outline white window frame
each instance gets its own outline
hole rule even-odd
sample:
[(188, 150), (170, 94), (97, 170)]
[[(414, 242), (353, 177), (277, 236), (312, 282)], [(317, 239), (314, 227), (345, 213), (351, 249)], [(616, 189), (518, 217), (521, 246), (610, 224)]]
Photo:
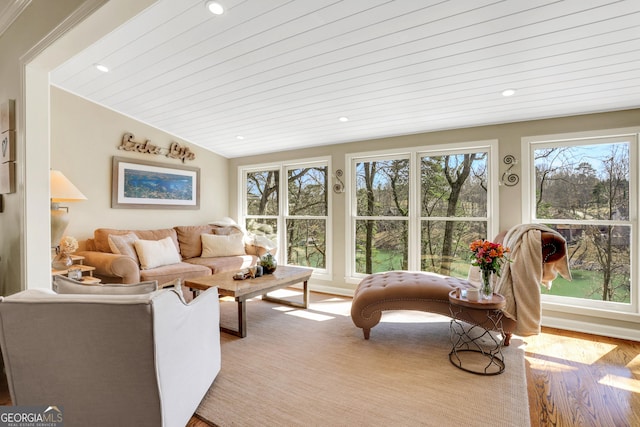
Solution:
[[(313, 278), (328, 280), (332, 277), (332, 264), (331, 249), (333, 244), (332, 221), (331, 217), (332, 207), (331, 174), (331, 157), (321, 157), (269, 163), (238, 166), (238, 201), (239, 223), (244, 227), (247, 219), (255, 216), (248, 215), (246, 210), (247, 204), (246, 196), (247, 174), (253, 172), (271, 170), (280, 171), (278, 216), (264, 216), (264, 218), (276, 219), (278, 242), (277, 262), (282, 265), (286, 264), (287, 256), (286, 252), (287, 244), (286, 223), (287, 219), (326, 219), (326, 250), (325, 269), (313, 268)], [(288, 205), (287, 170), (315, 166), (327, 167), (328, 174), (327, 189), (327, 216), (288, 216)]]
[[(396, 149), (354, 153), (350, 153), (345, 156), (346, 211), (345, 222), (346, 235), (345, 242), (346, 261), (345, 266), (345, 281), (350, 284), (357, 284), (368, 275), (356, 272), (355, 234), (357, 215), (357, 202), (354, 196), (356, 191), (355, 184), (355, 166), (357, 162), (406, 158), (410, 159), (410, 174), (409, 215), (407, 220), (409, 225), (408, 254), (408, 270), (420, 271), (420, 234), (422, 217), (420, 207), (420, 158), (426, 156), (452, 155), (483, 151), (488, 152), (489, 158), (487, 163), (488, 167), (487, 210), (487, 239), (499, 233), (499, 182), (498, 139), (487, 140), (462, 142)], [(381, 217), (379, 219), (403, 219), (406, 217)]]
[(639, 159), (638, 142), (640, 138), (640, 127), (545, 135), (521, 138), (522, 168), (522, 223), (569, 224), (589, 225), (584, 221), (537, 219), (535, 209), (535, 199), (536, 195), (535, 180), (534, 149), (554, 146), (560, 146), (583, 145), (593, 143), (611, 143), (613, 139), (629, 139), (630, 144), (629, 159), (630, 174), (629, 179), (629, 221), (616, 221), (612, 223), (631, 226), (630, 269), (631, 295), (630, 304), (604, 301), (572, 298), (545, 294), (541, 296), (541, 305), (543, 310), (575, 314), (602, 318), (640, 322), (640, 285), (638, 281), (638, 268), (640, 264), (638, 253), (639, 244), (638, 217), (640, 199), (638, 195), (639, 183)]

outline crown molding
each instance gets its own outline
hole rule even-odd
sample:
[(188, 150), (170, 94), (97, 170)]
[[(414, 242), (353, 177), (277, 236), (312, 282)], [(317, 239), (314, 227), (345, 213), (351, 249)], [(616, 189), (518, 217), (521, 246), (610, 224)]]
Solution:
[(13, 0), (8, 3), (0, 12), (0, 37), (6, 31), (17, 18), (26, 8), (31, 2), (31, 0)]

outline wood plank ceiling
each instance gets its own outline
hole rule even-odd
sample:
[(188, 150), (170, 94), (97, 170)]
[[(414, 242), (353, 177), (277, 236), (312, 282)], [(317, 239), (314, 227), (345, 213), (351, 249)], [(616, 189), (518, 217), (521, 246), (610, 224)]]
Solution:
[[(640, 1), (572, 0), (450, 0), (220, 0), (227, 12), (217, 17), (206, 12), (205, 0), (161, 0), (52, 72), (52, 84), (230, 158), (300, 148), (445, 129), (640, 107)], [(93, 67), (99, 62), (111, 70), (103, 74)], [(508, 98), (500, 93), (509, 87), (517, 92)]]

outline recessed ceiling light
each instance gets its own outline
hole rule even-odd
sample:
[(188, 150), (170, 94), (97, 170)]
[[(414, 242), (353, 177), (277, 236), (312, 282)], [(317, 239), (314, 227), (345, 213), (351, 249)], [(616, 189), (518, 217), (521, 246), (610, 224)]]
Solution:
[(237, 134), (236, 139), (241, 140), (245, 139), (244, 138), (242, 135), (238, 135)]
[(210, 13), (214, 14), (215, 15), (220, 15), (224, 13), (224, 7), (219, 3), (215, 1), (206, 1), (206, 6)]
[(349, 118), (348, 118), (344, 116), (341, 117), (340, 116), (338, 120), (341, 122), (345, 122), (349, 121)]
[(107, 66), (100, 64), (95, 64), (95, 68), (100, 71), (104, 73), (105, 73), (109, 72), (109, 68)]
[(502, 92), (502, 94), (503, 96), (508, 97), (513, 95), (517, 92), (516, 91), (515, 89), (507, 89)]

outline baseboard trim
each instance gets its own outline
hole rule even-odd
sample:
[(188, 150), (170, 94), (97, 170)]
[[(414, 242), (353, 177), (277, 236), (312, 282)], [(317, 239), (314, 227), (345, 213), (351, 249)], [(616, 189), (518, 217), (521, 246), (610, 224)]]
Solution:
[[(309, 282), (309, 290), (320, 293), (329, 294), (340, 296), (349, 297), (353, 297), (354, 290), (342, 288), (315, 284)], [(302, 284), (291, 285), (291, 288), (298, 289), (302, 289)]]
[(636, 329), (627, 328), (609, 325), (604, 325), (596, 323), (573, 320), (549, 316), (545, 316), (543, 320), (543, 325), (549, 327), (590, 334), (635, 341), (640, 341), (640, 331)]

